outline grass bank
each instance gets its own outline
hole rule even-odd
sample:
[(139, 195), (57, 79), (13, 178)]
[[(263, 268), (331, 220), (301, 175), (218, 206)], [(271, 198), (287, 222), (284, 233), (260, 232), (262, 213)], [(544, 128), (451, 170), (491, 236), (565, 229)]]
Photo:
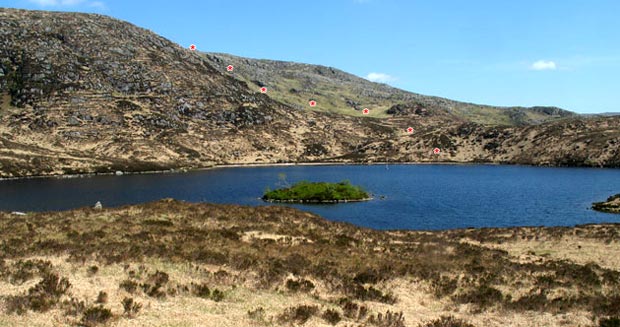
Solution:
[(22, 217), (0, 212), (0, 325), (11, 326), (102, 325), (125, 326), (157, 325), (176, 326), (373, 326), (381, 327), (420, 326), (603, 326), (620, 313), (620, 225), (596, 225), (550, 228), (473, 229), (430, 232), (400, 231), (377, 231), (328, 221), (312, 214), (280, 206), (250, 207), (231, 205), (191, 204), (171, 199), (142, 205), (98, 210), (87, 208), (63, 212), (33, 213)]

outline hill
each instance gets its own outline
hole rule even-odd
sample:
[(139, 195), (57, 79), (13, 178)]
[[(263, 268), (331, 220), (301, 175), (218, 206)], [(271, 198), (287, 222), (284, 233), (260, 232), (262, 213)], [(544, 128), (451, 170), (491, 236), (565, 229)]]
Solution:
[(214, 163), (295, 161), (302, 157), (320, 156), (329, 152), (344, 153), (358, 140), (386, 136), (389, 130), (372, 122), (346, 117), (300, 112), (259, 93), (250, 91), (244, 83), (219, 72), (199, 55), (148, 31), (128, 23), (100, 15), (0, 9), (0, 93), (3, 100), (0, 112), (0, 176), (16, 176), (98, 171), (163, 169), (184, 166), (207, 166)]
[[(233, 65), (234, 70), (232, 75), (245, 82), (256, 90), (264, 86), (268, 87), (270, 97), (296, 108), (339, 113), (354, 116), (363, 116), (362, 109), (367, 108), (371, 109), (369, 117), (384, 117), (408, 115), (415, 110), (424, 110), (431, 114), (436, 114), (441, 111), (446, 112), (466, 121), (489, 125), (528, 125), (575, 116), (572, 112), (554, 107), (535, 107), (531, 108), (515, 107), (498, 107), (461, 102), (448, 99), (409, 92), (383, 84), (372, 82), (332, 67), (291, 62), (246, 58), (220, 53), (204, 53), (205, 58), (220, 71), (225, 72), (228, 65)], [(316, 100), (319, 105), (315, 107), (308, 107), (308, 101), (312, 99)]]
[[(523, 119), (507, 118), (507, 110), (480, 106), (469, 112), (466, 104), (444, 99), (413, 94), (364, 80), (334, 69), (309, 65), (258, 61), (256, 70), (247, 58), (248, 65), (237, 64), (234, 75), (224, 71), (229, 59), (188, 50), (145, 29), (105, 16), (89, 14), (0, 9), (0, 178), (31, 176), (209, 167), (213, 165), (290, 162), (364, 162), (387, 161), (430, 162), (484, 162), (552, 165), (620, 167), (620, 117), (579, 117), (555, 108), (518, 109)], [(370, 117), (342, 113), (347, 98), (355, 106), (373, 105)], [(301, 109), (295, 102), (319, 96), (318, 111)], [(270, 79), (274, 77), (268, 93), (262, 95), (256, 87)], [(431, 152), (436, 146), (441, 149), (440, 155)], [(284, 69), (267, 69), (280, 64)], [(333, 108), (322, 104), (333, 101)]]

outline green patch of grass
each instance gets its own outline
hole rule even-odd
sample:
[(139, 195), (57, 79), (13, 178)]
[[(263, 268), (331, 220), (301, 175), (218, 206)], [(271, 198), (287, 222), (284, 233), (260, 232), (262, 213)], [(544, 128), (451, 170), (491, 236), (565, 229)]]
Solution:
[(319, 203), (324, 202), (351, 201), (362, 200), (368, 199), (370, 196), (364, 189), (358, 186), (351, 185), (349, 181), (343, 181), (338, 183), (316, 182), (301, 181), (288, 188), (267, 191), (263, 196), (263, 200), (268, 201), (285, 202), (289, 201), (294, 202), (315, 202)]

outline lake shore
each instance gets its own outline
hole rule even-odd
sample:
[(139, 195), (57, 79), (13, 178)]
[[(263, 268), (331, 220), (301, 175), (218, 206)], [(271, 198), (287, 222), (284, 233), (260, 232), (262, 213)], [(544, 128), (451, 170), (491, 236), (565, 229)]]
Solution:
[(466, 162), (444, 161), (419, 161), (415, 162), (309, 162), (287, 163), (245, 163), (223, 164), (217, 164), (201, 167), (184, 167), (162, 170), (128, 171), (110, 172), (98, 172), (78, 174), (37, 175), (30, 176), (10, 177), (1, 177), (0, 181), (47, 178), (55, 178), (59, 179), (72, 178), (80, 178), (97, 176), (134, 175), (165, 174), (169, 174), (195, 172), (208, 170), (228, 168), (263, 167), (280, 167), (303, 166), (356, 166), (385, 165), (389, 166), (394, 165), (442, 165), (475, 166), (481, 165), (496, 166), (519, 166), (549, 168), (573, 168), (596, 169), (616, 169), (618, 168), (594, 167), (570, 167), (543, 166), (527, 165), (515, 163), (514, 164), (490, 162)]
[[(242, 326), (270, 325), (339, 326), (425, 326), (446, 317), (476, 326), (562, 326), (567, 325), (598, 326), (599, 322), (618, 313), (620, 266), (620, 224), (583, 225), (572, 227), (534, 227), (463, 229), (440, 231), (379, 231), (328, 221), (316, 215), (282, 206), (252, 207), (233, 205), (195, 204), (172, 200), (162, 200), (151, 203), (98, 210), (85, 208), (62, 212), (30, 213), (23, 217), (0, 211), (0, 229), (12, 232), (0, 234), (3, 251), (0, 261), (0, 325), (21, 326), (46, 326), (52, 320), (59, 324), (94, 323), (88, 319), (102, 319), (117, 326), (164, 325)], [(68, 283), (70, 287), (57, 289), (62, 283)], [(47, 279), (61, 282), (42, 284)]]

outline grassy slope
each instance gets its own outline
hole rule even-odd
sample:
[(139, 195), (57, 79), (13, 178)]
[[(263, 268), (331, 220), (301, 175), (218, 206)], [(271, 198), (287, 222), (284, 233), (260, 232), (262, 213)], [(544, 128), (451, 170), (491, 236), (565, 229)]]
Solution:
[[(594, 326), (598, 318), (616, 314), (620, 311), (620, 248), (618, 244), (620, 225), (593, 225), (574, 228), (529, 228), (462, 230), (439, 232), (380, 232), (327, 221), (314, 215), (285, 207), (247, 207), (232, 205), (191, 204), (169, 200), (149, 204), (102, 210), (80, 209), (66, 212), (40, 213), (18, 216), (0, 212), (0, 230), (11, 232), (0, 233), (0, 326), (46, 326), (75, 323), (99, 305), (95, 303), (100, 291), (107, 294), (101, 310), (109, 309), (115, 326), (157, 325), (178, 326), (286, 326), (291, 325), (328, 326), (329, 310), (341, 319), (337, 326), (413, 326), (449, 314), (479, 326), (552, 326), (571, 325)], [(69, 290), (58, 290), (57, 282), (41, 286), (40, 278), (56, 274), (70, 282)], [(8, 313), (19, 306), (41, 308), (41, 303), (27, 302), (41, 297), (48, 299), (45, 312)], [(137, 314), (125, 315), (120, 301), (129, 297), (143, 305)]]
[[(218, 53), (208, 53), (204, 56), (221, 72), (227, 72), (225, 67), (231, 64), (235, 67), (233, 75), (246, 83), (257, 92), (263, 84), (269, 88), (268, 95), (274, 99), (288, 104), (299, 109), (305, 109), (338, 113), (355, 116), (363, 116), (361, 109), (370, 108), (370, 117), (388, 117), (385, 111), (395, 104), (416, 102), (434, 110), (447, 111), (462, 119), (487, 125), (518, 125), (538, 123), (561, 118), (561, 115), (552, 115), (542, 112), (543, 108), (497, 107), (460, 102), (442, 98), (422, 95), (394, 88), (384, 84), (374, 83), (331, 67), (279, 61), (253, 59)], [(318, 106), (313, 108), (308, 106), (309, 99), (317, 100)], [(358, 103), (356, 111), (347, 99)], [(569, 116), (573, 114), (562, 110), (562, 115)]]

